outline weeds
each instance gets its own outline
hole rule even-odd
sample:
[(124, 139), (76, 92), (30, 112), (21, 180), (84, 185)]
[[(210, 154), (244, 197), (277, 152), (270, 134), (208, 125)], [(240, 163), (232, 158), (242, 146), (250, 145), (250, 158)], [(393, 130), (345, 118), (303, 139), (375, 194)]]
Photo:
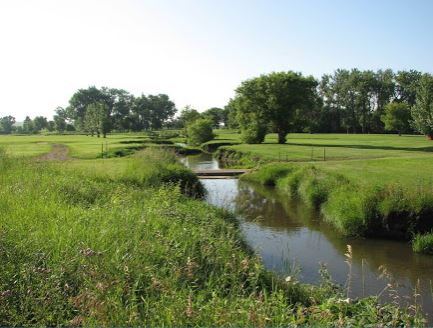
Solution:
[(421, 234), (416, 234), (413, 238), (412, 243), (412, 247), (414, 251), (418, 253), (433, 254), (433, 232), (429, 232), (431, 233)]

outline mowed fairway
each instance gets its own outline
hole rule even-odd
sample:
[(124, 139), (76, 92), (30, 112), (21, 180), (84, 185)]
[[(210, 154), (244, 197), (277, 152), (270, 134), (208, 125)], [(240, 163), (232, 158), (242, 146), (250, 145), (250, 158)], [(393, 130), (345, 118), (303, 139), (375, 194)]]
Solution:
[[(263, 144), (240, 144), (226, 147), (267, 162), (274, 161), (308, 163), (343, 174), (360, 182), (378, 183), (394, 181), (409, 184), (425, 183), (433, 180), (433, 141), (427, 140), (424, 136), (410, 135), (399, 136), (395, 135), (364, 135), (342, 134), (288, 134), (287, 143), (283, 145), (276, 144), (276, 134), (269, 134)], [(239, 140), (239, 134), (233, 133), (221, 135), (221, 139), (230, 140)]]
[(86, 159), (93, 159), (101, 155), (102, 151), (102, 146), (108, 146), (108, 150), (112, 150), (124, 149), (130, 147), (135, 147), (143, 145), (149, 138), (144, 134), (114, 134), (105, 138), (100, 138), (82, 135), (41, 135), (21, 136), (9, 135), (0, 137), (0, 146), (5, 148), (9, 155), (13, 156), (28, 157), (41, 155), (51, 151), (52, 145), (57, 144), (67, 145), (69, 151), (68, 155), (75, 158)]
[[(433, 180), (433, 141), (427, 140), (424, 136), (404, 135), (400, 137), (396, 135), (364, 135), (342, 134), (288, 134), (287, 143), (283, 145), (277, 144), (276, 134), (268, 134), (264, 144), (240, 144), (240, 136), (235, 130), (216, 130), (216, 138), (209, 143), (239, 143), (226, 148), (235, 150), (251, 157), (266, 161), (297, 162), (313, 163), (319, 167), (341, 173), (360, 182), (380, 183), (393, 181), (408, 184), (424, 184)], [(4, 147), (11, 156), (26, 157), (38, 156), (51, 152), (52, 145), (59, 144), (67, 146), (69, 150), (68, 156), (78, 159), (96, 159), (101, 157), (102, 146), (107, 147), (109, 151), (119, 150), (143, 146), (149, 142), (149, 137), (145, 134), (124, 133), (109, 135), (106, 139), (82, 135), (59, 135), (9, 136), (0, 136), (0, 147)], [(126, 164), (121, 160), (115, 161), (116, 165)], [(68, 163), (72, 166), (83, 165), (79, 163)], [(185, 141), (179, 137), (172, 141)], [(89, 166), (97, 164), (88, 162)]]

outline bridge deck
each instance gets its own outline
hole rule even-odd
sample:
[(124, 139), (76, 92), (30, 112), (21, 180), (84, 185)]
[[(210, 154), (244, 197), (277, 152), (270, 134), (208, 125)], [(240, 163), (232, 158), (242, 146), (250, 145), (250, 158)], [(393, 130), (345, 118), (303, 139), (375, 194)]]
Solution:
[(212, 178), (221, 178), (237, 176), (245, 173), (249, 171), (250, 170), (242, 169), (220, 169), (210, 170), (196, 170), (198, 169), (192, 171), (199, 177)]

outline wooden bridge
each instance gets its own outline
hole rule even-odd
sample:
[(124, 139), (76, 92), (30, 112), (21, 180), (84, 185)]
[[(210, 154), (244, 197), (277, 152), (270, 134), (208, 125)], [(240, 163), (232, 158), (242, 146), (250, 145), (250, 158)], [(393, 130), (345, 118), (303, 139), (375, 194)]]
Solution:
[(249, 171), (250, 170), (242, 169), (208, 169), (204, 170), (196, 169), (192, 171), (200, 178), (211, 179), (221, 179), (235, 177), (245, 173)]

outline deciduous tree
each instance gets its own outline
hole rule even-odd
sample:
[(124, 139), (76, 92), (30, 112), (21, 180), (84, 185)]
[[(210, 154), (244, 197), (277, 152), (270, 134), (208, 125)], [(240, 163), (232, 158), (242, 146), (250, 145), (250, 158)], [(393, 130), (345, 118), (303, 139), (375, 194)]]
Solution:
[(385, 126), (385, 131), (397, 131), (400, 136), (403, 132), (407, 132), (410, 128), (411, 112), (407, 103), (405, 102), (393, 102), (389, 103), (385, 106), (384, 113), (381, 118)]
[(243, 141), (253, 143), (262, 142), (268, 126), (271, 126), (274, 131), (278, 134), (278, 143), (285, 143), (285, 138), (290, 129), (291, 122), (297, 109), (305, 109), (314, 105), (316, 99), (316, 90), (317, 82), (312, 76), (305, 77), (301, 74), (290, 71), (288, 72), (275, 72), (245, 81), (236, 90), (236, 99), (234, 103), (236, 107), (237, 117), (242, 131)]
[(415, 105), (412, 107), (411, 112), (413, 121), (413, 125), (415, 129), (419, 132), (424, 134), (431, 138), (433, 137), (433, 76), (429, 74), (423, 74), (419, 81), (419, 84), (417, 88)]

